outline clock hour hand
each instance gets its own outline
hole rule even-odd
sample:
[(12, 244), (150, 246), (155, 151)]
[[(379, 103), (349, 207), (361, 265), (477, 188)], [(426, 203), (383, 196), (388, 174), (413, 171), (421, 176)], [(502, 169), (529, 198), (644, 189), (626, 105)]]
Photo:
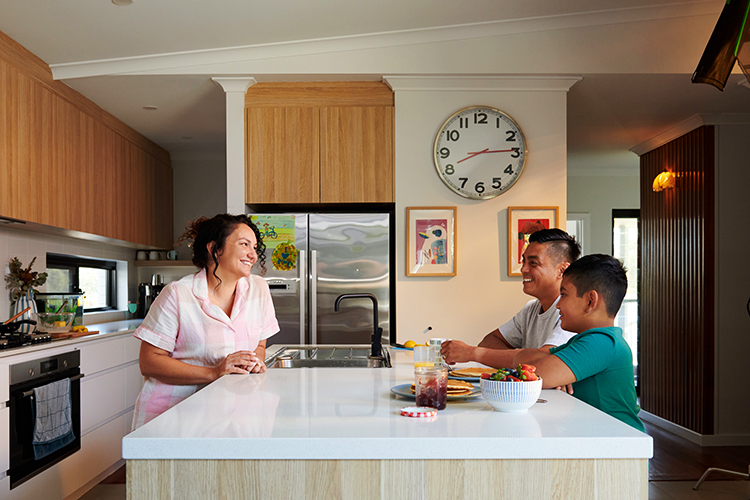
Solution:
[(472, 158), (481, 154), (488, 153), (496, 153), (511, 152), (515, 151), (513, 149), (505, 150), (489, 150), (489, 148), (487, 148), (483, 150), (478, 152), (470, 152), (468, 157), (465, 158), (456, 162), (456, 163), (460, 163), (464, 161)]

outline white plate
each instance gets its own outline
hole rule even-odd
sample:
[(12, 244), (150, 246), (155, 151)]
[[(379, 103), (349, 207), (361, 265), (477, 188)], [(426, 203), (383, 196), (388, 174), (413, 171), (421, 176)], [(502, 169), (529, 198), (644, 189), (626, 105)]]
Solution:
[[(411, 399), (416, 400), (416, 396), (410, 391), (411, 383), (406, 384), (398, 385), (391, 388), (391, 392), (400, 396)], [(448, 395), (447, 398), (448, 401), (455, 400), (461, 400), (475, 398), (481, 395), (481, 390), (475, 387), (470, 394), (462, 395)]]

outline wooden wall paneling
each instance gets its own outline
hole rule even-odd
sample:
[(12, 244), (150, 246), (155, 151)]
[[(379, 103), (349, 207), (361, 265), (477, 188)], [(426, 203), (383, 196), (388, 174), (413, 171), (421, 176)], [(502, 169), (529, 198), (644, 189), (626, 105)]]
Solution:
[(394, 198), (393, 187), (394, 172), (393, 131), (393, 107), (329, 107), (321, 109), (320, 115), (321, 153), (321, 202), (392, 202)]
[[(641, 405), (644, 410), (701, 434), (713, 434), (714, 371), (713, 318), (714, 165), (713, 127), (702, 127), (641, 157), (641, 201), (642, 255), (640, 333), (641, 377)], [(674, 172), (677, 177), (676, 188), (656, 193), (650, 188), (654, 177), (665, 169)]]
[(319, 185), (319, 108), (278, 108), (246, 108), (246, 145), (247, 149), (246, 180), (246, 203), (316, 203), (320, 200)]

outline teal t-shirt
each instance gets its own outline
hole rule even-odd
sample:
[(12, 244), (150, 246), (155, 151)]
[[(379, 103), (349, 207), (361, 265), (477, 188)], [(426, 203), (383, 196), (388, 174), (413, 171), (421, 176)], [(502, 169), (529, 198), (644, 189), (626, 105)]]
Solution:
[(551, 348), (550, 352), (562, 360), (573, 371), (577, 381), (573, 383), (574, 392), (573, 396), (645, 433), (644, 425), (637, 415), (640, 409), (637, 404), (634, 383), (632, 353), (622, 334), (622, 329), (618, 327), (606, 327), (589, 329), (571, 338), (566, 344)]

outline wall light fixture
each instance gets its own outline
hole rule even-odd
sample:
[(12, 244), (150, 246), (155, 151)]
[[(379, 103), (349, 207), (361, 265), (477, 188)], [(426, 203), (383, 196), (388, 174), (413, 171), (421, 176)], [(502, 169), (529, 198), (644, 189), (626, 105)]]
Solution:
[(665, 189), (672, 188), (675, 186), (675, 182), (676, 178), (674, 173), (667, 171), (663, 171), (655, 177), (652, 187), (653, 187), (653, 191), (658, 192), (662, 191)]

